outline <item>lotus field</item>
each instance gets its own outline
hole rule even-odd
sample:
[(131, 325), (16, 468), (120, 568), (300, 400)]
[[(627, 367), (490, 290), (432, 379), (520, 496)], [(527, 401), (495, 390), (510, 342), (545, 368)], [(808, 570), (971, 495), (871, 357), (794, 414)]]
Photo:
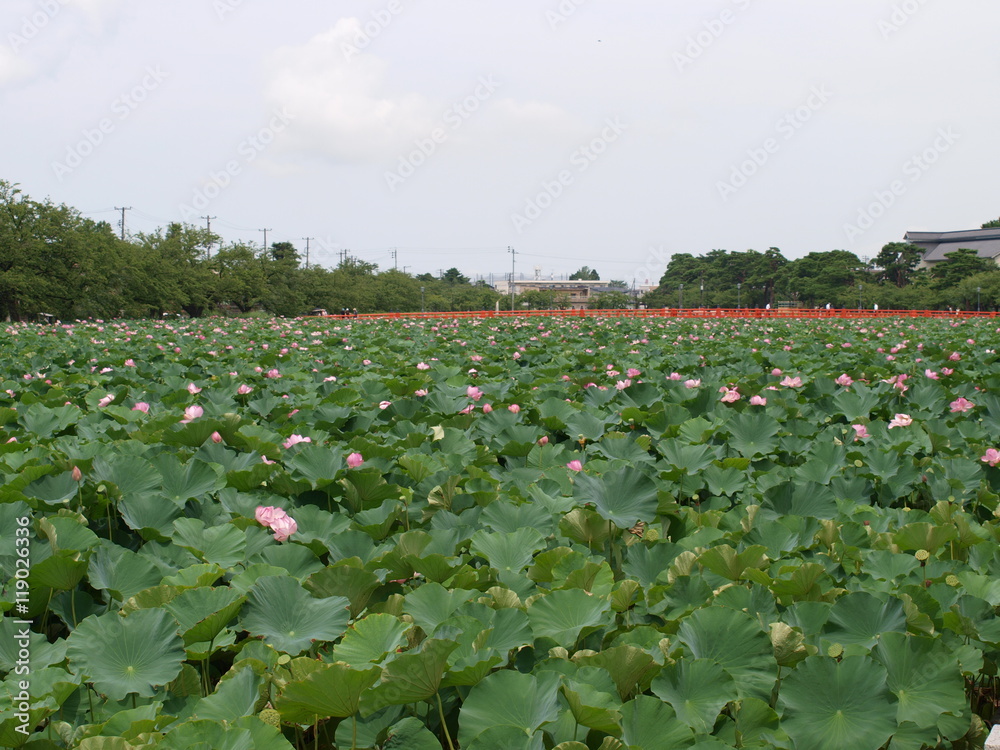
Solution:
[(4, 575), (0, 637), (0, 745), (41, 750), (392, 748), (413, 750), (757, 748), (855, 750), (982, 747), (995, 707), (1000, 638), (1000, 496), (1000, 334), (993, 321), (629, 319), (595, 318), (462, 320), (212, 320), (11, 325), (0, 335), (0, 560)]

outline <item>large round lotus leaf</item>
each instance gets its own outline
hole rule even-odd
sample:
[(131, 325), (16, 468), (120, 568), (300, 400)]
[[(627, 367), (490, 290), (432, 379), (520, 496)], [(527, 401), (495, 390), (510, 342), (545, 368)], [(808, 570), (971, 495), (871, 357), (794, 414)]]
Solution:
[(638, 521), (651, 521), (657, 512), (657, 486), (650, 478), (633, 469), (624, 468), (597, 476), (582, 473), (576, 477), (574, 497), (579, 505), (592, 504), (599, 515), (622, 529), (633, 527)]
[(97, 690), (113, 700), (121, 700), (133, 693), (143, 697), (153, 697), (155, 688), (169, 683), (180, 673), (185, 654), (182, 641), (177, 632), (177, 623), (166, 611), (157, 609), (138, 610), (125, 619), (115, 612), (86, 618), (69, 637), (67, 653), (74, 672), (84, 674)]
[(777, 678), (777, 664), (770, 639), (755, 619), (744, 613), (725, 607), (712, 606), (696, 611), (682, 622), (677, 637), (690, 651), (695, 658), (713, 660), (722, 666), (735, 680), (741, 697), (750, 695), (769, 701), (772, 688)]
[(555, 640), (559, 645), (569, 648), (574, 646), (582, 631), (605, 624), (605, 615), (610, 609), (610, 604), (607, 600), (590, 595), (581, 589), (565, 589), (555, 591), (534, 601), (528, 609), (528, 615), (535, 638), (547, 637)]
[(738, 698), (737, 689), (732, 677), (717, 663), (704, 659), (682, 659), (675, 664), (665, 667), (652, 683), (652, 691), (661, 699), (672, 706), (678, 718), (698, 734), (710, 734), (720, 713), (727, 703)]
[(349, 622), (349, 601), (343, 597), (331, 597), (324, 599), (316, 599), (310, 596), (295, 579), (287, 576), (266, 576), (257, 580), (248, 593), (248, 599), (243, 611), (242, 627), (254, 635), (261, 636), (276, 649), (292, 655), (298, 654), (310, 647), (313, 641), (333, 641), (343, 635)]
[(782, 682), (778, 705), (783, 709), (781, 728), (792, 738), (796, 747), (812, 750), (843, 750), (847, 748), (881, 748), (896, 729), (896, 710), (889, 700), (886, 670), (867, 656), (846, 657), (842, 662), (823, 657), (808, 658)]
[(640, 747), (644, 750), (671, 750), (687, 746), (692, 737), (692, 730), (679, 720), (671, 706), (652, 696), (640, 695), (622, 706), (621, 717), (622, 741), (628, 746)]
[(552, 672), (544, 672), (538, 676), (510, 671), (501, 671), (488, 676), (471, 690), (460, 711), (458, 740), (462, 748), (470, 745), (473, 740), (492, 728), (506, 727), (518, 730), (522, 736), (529, 737), (542, 725), (556, 720), (559, 712), (558, 699), (559, 675)]
[(281, 690), (276, 707), (286, 722), (311, 723), (318, 717), (322, 719), (334, 717), (350, 717), (358, 711), (362, 694), (380, 678), (380, 669), (374, 666), (364, 669), (355, 669), (344, 663), (337, 662), (318, 666), (302, 679), (290, 682)]

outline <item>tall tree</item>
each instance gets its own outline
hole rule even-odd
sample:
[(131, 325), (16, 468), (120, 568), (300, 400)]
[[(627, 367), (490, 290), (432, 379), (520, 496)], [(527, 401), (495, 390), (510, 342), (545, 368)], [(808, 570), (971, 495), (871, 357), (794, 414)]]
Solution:
[(596, 270), (592, 269), (588, 266), (584, 266), (569, 276), (569, 280), (600, 280), (600, 276)]
[(902, 288), (911, 282), (918, 265), (924, 254), (924, 249), (917, 245), (899, 242), (893, 242), (885, 245), (873, 261), (874, 266), (880, 269), (879, 278), (896, 286)]

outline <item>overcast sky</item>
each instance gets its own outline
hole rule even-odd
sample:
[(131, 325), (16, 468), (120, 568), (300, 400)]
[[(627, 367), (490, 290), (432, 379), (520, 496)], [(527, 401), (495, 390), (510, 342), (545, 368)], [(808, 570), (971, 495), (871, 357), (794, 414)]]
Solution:
[(181, 219), (204, 227), (206, 215), (224, 241), (267, 242), (290, 240), (302, 251), (311, 236), (311, 262), (334, 267), (343, 249), (364, 260), (421, 274), (455, 266), (471, 276), (509, 273), (513, 246), (517, 274), (557, 278), (587, 264), (609, 279), (656, 283), (672, 253), (778, 248), (788, 257), (841, 248), (869, 257), (908, 230), (968, 230), (1000, 215), (999, 3), (995, 0), (589, 0), (169, 0), (3, 0), (0, 76), (3, 140), (1, 179), (17, 183), (33, 198), (68, 204), (117, 227), (124, 206), (127, 232), (147, 232)]

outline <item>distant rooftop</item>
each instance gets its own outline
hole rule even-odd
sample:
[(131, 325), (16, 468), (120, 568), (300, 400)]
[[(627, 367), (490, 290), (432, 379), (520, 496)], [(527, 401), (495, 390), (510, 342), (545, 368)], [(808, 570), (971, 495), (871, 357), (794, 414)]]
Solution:
[(945, 232), (907, 232), (904, 238), (907, 242), (920, 246), (925, 250), (922, 260), (922, 265), (929, 265), (946, 260), (946, 255), (961, 248), (976, 250), (979, 257), (996, 261), (1000, 256), (1000, 228), (969, 230)]

